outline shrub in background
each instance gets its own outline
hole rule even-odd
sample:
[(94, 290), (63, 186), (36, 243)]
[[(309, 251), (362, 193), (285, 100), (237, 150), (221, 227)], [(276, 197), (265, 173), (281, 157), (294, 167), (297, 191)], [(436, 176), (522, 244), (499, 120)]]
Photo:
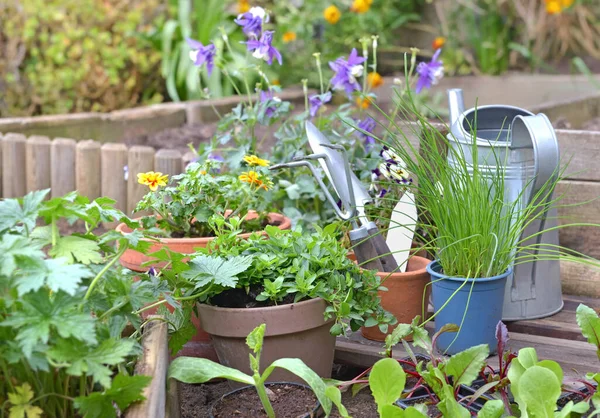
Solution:
[(149, 39), (143, 35), (159, 24), (164, 14), (163, 2), (159, 0), (8, 0), (0, 9), (0, 49), (8, 52), (0, 57), (0, 116), (13, 116), (94, 111), (107, 111), (134, 106), (141, 103), (162, 102), (163, 83), (157, 70), (160, 64), (160, 54)]

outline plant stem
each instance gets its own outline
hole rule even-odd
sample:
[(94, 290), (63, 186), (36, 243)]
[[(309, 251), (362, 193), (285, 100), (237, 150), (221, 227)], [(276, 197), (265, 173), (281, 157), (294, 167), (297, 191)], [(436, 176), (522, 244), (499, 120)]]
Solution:
[[(117, 262), (127, 249), (129, 247), (123, 244), (113, 259), (108, 263), (104, 267), (94, 278), (91, 283), (84, 297), (85, 302), (90, 296), (93, 290), (97, 283), (108, 270)], [(83, 303), (80, 307), (83, 308)]]
[(255, 382), (255, 386), (260, 399), (266, 414), (270, 418), (275, 418), (275, 414), (267, 394), (266, 389), (263, 383), (259, 374), (255, 372), (253, 376)]

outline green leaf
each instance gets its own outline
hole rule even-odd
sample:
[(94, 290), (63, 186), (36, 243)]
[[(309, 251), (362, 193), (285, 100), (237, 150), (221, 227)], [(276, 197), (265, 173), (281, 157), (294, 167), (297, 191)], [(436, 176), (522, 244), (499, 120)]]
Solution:
[(15, 387), (15, 393), (8, 393), (8, 402), (13, 405), (9, 409), (9, 418), (38, 418), (42, 416), (43, 410), (37, 406), (31, 405), (31, 401), (34, 397), (34, 393), (29, 383), (24, 383), (23, 385)]
[(380, 418), (405, 418), (406, 416), (405, 411), (395, 405), (383, 405), (380, 409)]
[(391, 405), (395, 403), (402, 393), (404, 389), (406, 380), (406, 375), (404, 371), (397, 360), (390, 358), (384, 358), (375, 363), (369, 375), (369, 384), (374, 398), (379, 410), (385, 405)]
[(501, 418), (504, 412), (504, 405), (502, 400), (494, 399), (496, 400), (488, 400), (478, 414), (478, 418)]
[(117, 405), (121, 411), (125, 411), (128, 406), (135, 402), (141, 401), (145, 399), (142, 393), (143, 389), (152, 381), (152, 376), (137, 375), (131, 376), (124, 374), (118, 374), (113, 380), (110, 388), (102, 392), (94, 392), (87, 396), (75, 398), (74, 403), (79, 412), (87, 418), (116, 417), (116, 413), (113, 403)]
[(553, 417), (556, 409), (556, 403), (561, 393), (561, 383), (552, 371), (544, 367), (535, 366), (526, 369), (522, 376), (519, 383), (519, 389), (520, 397), (525, 405), (527, 412), (533, 416), (548, 417)]
[(97, 243), (91, 240), (73, 235), (60, 238), (54, 247), (50, 250), (49, 254), (56, 258), (62, 258), (66, 259), (68, 264), (72, 264), (76, 261), (86, 265), (92, 263), (97, 264), (101, 263), (103, 259), (100, 253), (100, 248)]
[(168, 377), (186, 383), (193, 384), (204, 383), (215, 378), (223, 378), (254, 386), (254, 379), (250, 376), (235, 369), (227, 367), (204, 358), (179, 357), (172, 361), (169, 368)]
[(237, 283), (237, 275), (247, 270), (252, 263), (252, 256), (239, 256), (226, 259), (216, 256), (202, 255), (195, 256), (189, 263), (191, 269), (183, 273), (184, 277), (194, 281), (196, 288), (200, 288), (210, 283), (212, 283), (226, 287), (235, 287)]
[(454, 392), (451, 386), (446, 384), (444, 387), (442, 396), (440, 396), (441, 399), (437, 406), (442, 413), (444, 417), (461, 418), (468, 418), (471, 416), (468, 410), (464, 407), (458, 403), (454, 396)]
[(591, 308), (580, 303), (576, 311), (576, 319), (584, 337), (586, 337), (589, 343), (596, 346), (599, 359), (600, 357), (600, 319), (597, 313)]
[(262, 348), (264, 336), (266, 328), (266, 324), (263, 323), (257, 327), (247, 336), (246, 341), (247, 346), (256, 354), (260, 352)]
[(323, 409), (327, 415), (330, 414), (332, 407), (332, 402), (326, 395), (326, 386), (322, 379), (311, 369), (303, 362), (299, 359), (290, 358), (278, 359), (265, 369), (260, 379), (265, 382), (274, 369), (278, 367), (286, 370), (294, 374), (304, 380), (311, 388), (321, 404)]
[[(559, 412), (555, 412), (554, 418), (569, 418), (573, 416), (577, 417), (589, 411), (590, 405), (586, 402), (580, 402), (576, 404), (572, 401), (569, 401)], [(571, 415), (572, 412), (575, 415)]]
[(105, 365), (113, 366), (122, 363), (128, 355), (132, 354), (135, 344), (134, 340), (126, 339), (106, 339), (99, 345), (95, 347), (90, 347), (80, 343), (74, 343), (74, 340), (61, 340), (53, 347), (48, 352), (49, 357), (56, 362), (66, 364), (68, 373), (75, 376), (89, 375), (93, 376), (93, 380), (99, 383), (106, 388), (111, 387), (111, 380), (112, 370)]
[(64, 259), (49, 259), (45, 261), (46, 266), (45, 279), (45, 283), (52, 291), (57, 292), (61, 290), (71, 295), (74, 295), (77, 288), (83, 278), (88, 278), (93, 276), (93, 274), (87, 267), (77, 264), (68, 265)]
[(7, 199), (0, 201), (0, 231), (2, 231), (13, 228), (18, 225), (23, 225), (28, 231), (32, 231), (35, 226), (41, 203), (49, 192), (49, 189), (28, 193), (22, 200), (22, 207), (19, 203), (19, 199)]
[(39, 260), (44, 258), (44, 254), (41, 250), (39, 246), (33, 244), (23, 236), (4, 234), (0, 241), (0, 275), (9, 276), (18, 268), (22, 268), (32, 264), (36, 265)]
[(343, 405), (341, 401), (342, 396), (340, 390), (335, 386), (328, 386), (325, 392), (326, 396), (330, 399), (337, 408), (340, 416), (343, 418), (351, 418), (348, 413), (347, 409)]
[(469, 385), (476, 379), (479, 373), (486, 364), (486, 360), (489, 354), (489, 348), (487, 344), (480, 344), (482, 345), (475, 346), (456, 354), (449, 358), (446, 364), (446, 373), (450, 376), (454, 376), (454, 386), (455, 388), (462, 384)]
[(421, 412), (420, 410), (415, 407), (412, 407), (412, 406), (404, 410), (404, 418), (427, 418), (427, 417), (426, 413)]
[(537, 364), (539, 360), (538, 359), (537, 354), (535, 348), (527, 347), (519, 350), (517, 358), (522, 366), (526, 369), (533, 366)]

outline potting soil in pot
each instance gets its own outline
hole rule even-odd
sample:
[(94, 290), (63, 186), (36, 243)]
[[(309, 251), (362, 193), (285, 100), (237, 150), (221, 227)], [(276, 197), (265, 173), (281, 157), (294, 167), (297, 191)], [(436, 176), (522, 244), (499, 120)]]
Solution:
[[(316, 397), (310, 388), (294, 385), (278, 384), (268, 387), (268, 395), (276, 417), (287, 418), (295, 418), (302, 417), (306, 414), (310, 414), (315, 408), (317, 401)], [(228, 418), (235, 417), (260, 418), (267, 417), (257, 392), (253, 386), (251, 388), (240, 390), (233, 395), (227, 396), (217, 403), (213, 409), (213, 414), (214, 418)]]

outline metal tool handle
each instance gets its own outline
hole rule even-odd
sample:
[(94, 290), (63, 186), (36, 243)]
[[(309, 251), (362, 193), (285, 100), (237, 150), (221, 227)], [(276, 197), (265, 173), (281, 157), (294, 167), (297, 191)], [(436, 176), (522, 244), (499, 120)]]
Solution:
[(367, 226), (370, 240), (373, 244), (378, 255), (383, 269), (380, 271), (387, 272), (395, 272), (399, 271), (398, 265), (395, 259), (381, 233), (374, 222), (369, 222)]

